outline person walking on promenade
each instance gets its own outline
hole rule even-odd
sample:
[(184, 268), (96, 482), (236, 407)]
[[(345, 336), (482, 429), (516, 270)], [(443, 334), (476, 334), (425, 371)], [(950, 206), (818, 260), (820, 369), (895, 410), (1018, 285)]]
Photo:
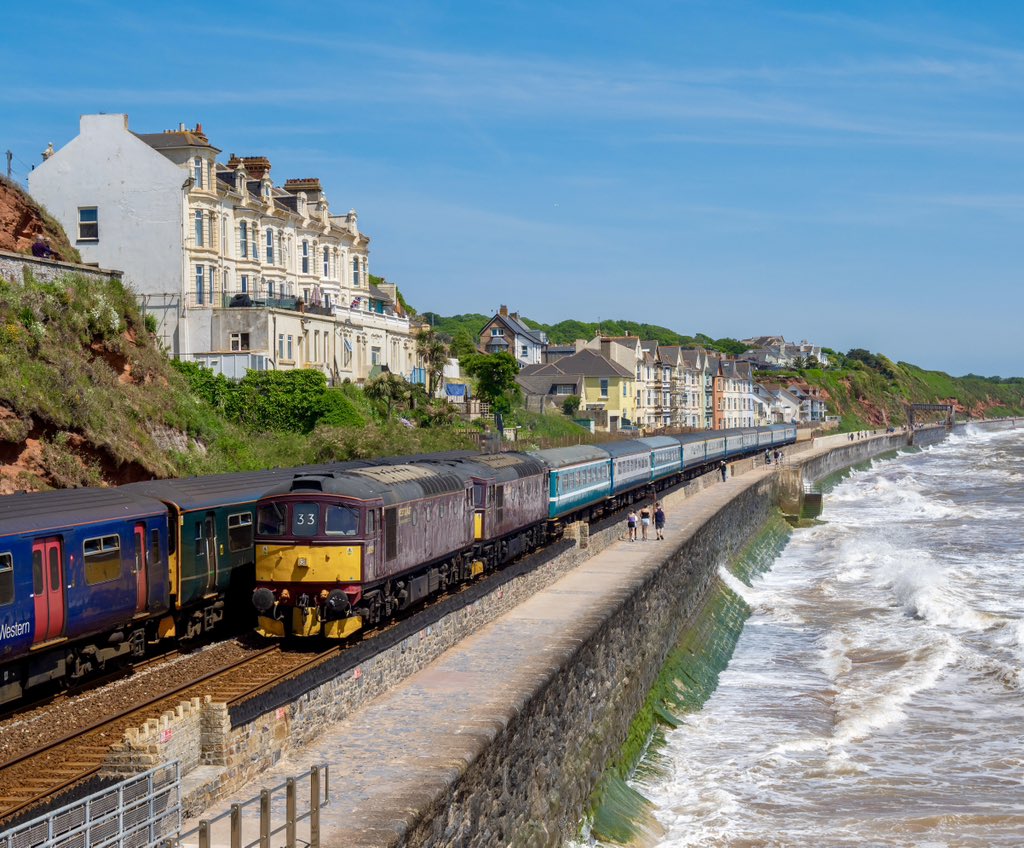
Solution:
[(651, 523), (650, 512), (650, 508), (647, 506), (643, 506), (640, 512), (641, 534), (641, 540), (645, 541), (648, 540), (648, 529)]
[(782, 458), (782, 454), (781, 450), (777, 449), (774, 452), (774, 459), (776, 465), (780, 464)]
[(720, 470), (722, 481), (725, 482), (727, 478), (728, 468), (726, 463), (723, 459), (720, 464)]
[(766, 449), (764, 453), (764, 457), (765, 465), (771, 465), (772, 461), (772, 456), (770, 450)]
[(635, 511), (631, 509), (627, 517), (628, 538), (631, 542), (636, 541), (637, 533), (637, 515)]
[(656, 533), (656, 538), (659, 540), (664, 540), (665, 514), (662, 506), (660, 502), (655, 502), (654, 520)]

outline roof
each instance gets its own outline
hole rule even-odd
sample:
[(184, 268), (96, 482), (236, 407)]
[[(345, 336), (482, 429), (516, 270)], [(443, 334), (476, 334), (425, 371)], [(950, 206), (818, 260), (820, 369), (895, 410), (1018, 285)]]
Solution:
[(552, 375), (544, 374), (538, 375), (522, 373), (516, 376), (516, 381), (529, 395), (557, 395), (556, 386), (572, 385), (572, 394), (583, 395), (583, 377), (578, 375)]
[(678, 447), (679, 443), (678, 439), (667, 436), (650, 436), (636, 440), (654, 449), (666, 447)]
[(537, 367), (529, 372), (528, 377), (538, 377), (542, 376), (555, 378), (560, 376), (569, 377), (579, 376), (586, 377), (621, 377), (633, 380), (634, 375), (631, 371), (590, 349), (584, 349), (572, 355), (560, 358), (555, 361)]
[(601, 447), (605, 450), (613, 457), (626, 456), (649, 453), (651, 449), (650, 445), (645, 444), (640, 440), (623, 440), (619, 441), (613, 441), (604, 443)]
[(169, 131), (158, 133), (131, 133), (157, 151), (191, 147), (209, 149), (217, 152), (221, 150), (211, 145), (205, 135), (191, 130), (182, 130), (178, 131)]
[(160, 501), (125, 491), (124, 487), (107, 489), (85, 488), (0, 496), (0, 537), (14, 534), (46, 532), (60, 528), (121, 520), (130, 520), (166, 514), (166, 507)]
[(296, 468), (286, 468), (165, 480), (156, 480), (130, 484), (119, 487), (121, 491), (157, 499), (174, 505), (184, 512), (226, 505), (254, 502), (273, 487), (283, 485), (299, 474), (314, 471), (338, 471), (370, 465), (365, 461), (348, 462)]
[(364, 500), (382, 500), (387, 505), (402, 503), (432, 495), (465, 492), (465, 481), (458, 475), (437, 465), (431, 466), (418, 465), (387, 465), (323, 474), (298, 475), (286, 485), (275, 488), (267, 493), (267, 497), (310, 492), (319, 492)]
[(550, 468), (556, 469), (579, 464), (586, 462), (608, 460), (609, 456), (608, 452), (597, 447), (589, 445), (579, 445), (568, 447), (529, 452), (531, 455), (537, 458)]
[(546, 344), (539, 334), (540, 331), (534, 330), (518, 319), (510, 315), (503, 315), (499, 313), (495, 315), (481, 328), (481, 332), (496, 321), (503, 323), (518, 336), (524, 336), (536, 344), (541, 345)]

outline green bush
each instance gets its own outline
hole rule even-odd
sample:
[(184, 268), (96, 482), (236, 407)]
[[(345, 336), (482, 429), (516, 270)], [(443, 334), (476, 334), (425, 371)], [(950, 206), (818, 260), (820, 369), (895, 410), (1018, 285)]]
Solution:
[(320, 371), (308, 369), (289, 371), (250, 371), (228, 398), (226, 409), (228, 417), (251, 430), (289, 431), (299, 433), (311, 433), (324, 411), (325, 395), (327, 385), (326, 376)]
[(346, 393), (339, 389), (326, 389), (323, 401), (323, 410), (317, 424), (334, 427), (361, 427), (366, 423), (366, 419), (360, 414), (355, 405), (349, 398)]

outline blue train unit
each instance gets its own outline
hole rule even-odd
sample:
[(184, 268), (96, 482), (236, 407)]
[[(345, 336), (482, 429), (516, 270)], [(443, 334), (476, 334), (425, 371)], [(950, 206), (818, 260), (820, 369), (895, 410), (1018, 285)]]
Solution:
[(168, 536), (167, 512), (162, 502), (118, 489), (96, 490), (83, 489), (9, 496), (0, 500), (0, 704), (20, 698), (25, 690), (53, 680), (75, 680), (119, 657), (143, 657), (149, 635), (147, 624), (168, 610), (168, 575), (166, 567)]

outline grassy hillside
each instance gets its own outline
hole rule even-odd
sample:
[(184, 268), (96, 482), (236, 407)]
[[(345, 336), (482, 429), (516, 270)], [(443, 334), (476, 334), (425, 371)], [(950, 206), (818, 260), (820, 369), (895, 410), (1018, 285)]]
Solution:
[(953, 377), (943, 372), (927, 370), (906, 362), (893, 362), (881, 354), (867, 356), (868, 362), (839, 355), (839, 366), (825, 370), (817, 369), (761, 373), (762, 383), (781, 384), (796, 381), (819, 387), (826, 392), (830, 414), (841, 415), (843, 430), (901, 424), (906, 421), (906, 405), (913, 403), (952, 403), (958, 414), (976, 417), (998, 417), (1024, 414), (1024, 378), (985, 378), (972, 375)]
[(141, 479), (285, 466), (363, 456), (465, 447), (471, 442), (455, 429), (410, 428), (386, 419), (353, 385), (327, 391), (321, 374), (301, 372), (261, 374), (235, 388), (203, 369), (174, 368), (147, 328), (133, 296), (116, 280), (101, 282), (70, 275), (55, 283), (0, 280), (0, 493), (32, 489), (120, 483)]

